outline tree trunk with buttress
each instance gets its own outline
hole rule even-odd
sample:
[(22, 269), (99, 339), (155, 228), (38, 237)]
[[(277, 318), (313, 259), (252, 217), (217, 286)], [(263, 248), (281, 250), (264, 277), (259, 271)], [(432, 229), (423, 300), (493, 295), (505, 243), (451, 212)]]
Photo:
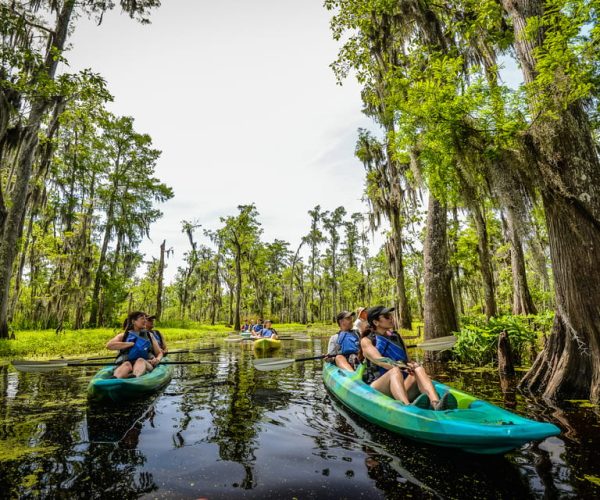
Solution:
[[(565, 106), (558, 102), (555, 116), (543, 116), (534, 123), (523, 141), (531, 156), (531, 164), (536, 169), (534, 177), (539, 180), (545, 212), (554, 279), (556, 308), (553, 329), (545, 347), (521, 382), (521, 387), (554, 399), (572, 398), (589, 399), (596, 403), (600, 402), (600, 171), (600, 164), (588, 117), (579, 100)], [(532, 83), (537, 75), (535, 49), (542, 43), (544, 34), (540, 28), (533, 37), (526, 34), (528, 22), (543, 15), (543, 3), (539, 0), (502, 0), (502, 5), (512, 20), (515, 33), (515, 49), (526, 83)], [(549, 91), (550, 98), (555, 95)]]

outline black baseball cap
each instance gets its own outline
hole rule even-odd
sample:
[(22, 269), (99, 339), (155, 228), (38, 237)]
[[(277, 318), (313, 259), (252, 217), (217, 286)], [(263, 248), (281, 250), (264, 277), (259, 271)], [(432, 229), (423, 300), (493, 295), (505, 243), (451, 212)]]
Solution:
[(394, 308), (388, 308), (381, 305), (379, 306), (375, 306), (368, 309), (367, 318), (369, 325), (374, 326), (374, 321), (378, 319), (382, 315), (392, 312), (396, 309)]
[(350, 317), (355, 316), (355, 313), (353, 312), (346, 311), (342, 311), (336, 316), (336, 320), (338, 323), (339, 325), (340, 320)]

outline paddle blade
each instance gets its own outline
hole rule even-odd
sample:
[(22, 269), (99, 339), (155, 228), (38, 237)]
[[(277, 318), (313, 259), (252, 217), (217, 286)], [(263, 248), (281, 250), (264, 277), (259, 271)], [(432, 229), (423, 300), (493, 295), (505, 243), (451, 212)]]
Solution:
[(27, 373), (39, 373), (48, 372), (62, 368), (68, 366), (66, 362), (35, 362), (17, 361), (13, 361), (12, 364), (16, 370)]
[(442, 337), (428, 340), (421, 343), (417, 344), (417, 348), (425, 350), (434, 351), (440, 351), (450, 349), (453, 347), (457, 340), (455, 336), (451, 335), (451, 336)]
[(260, 359), (254, 359), (253, 364), (254, 368), (260, 371), (268, 371), (284, 369), (289, 367), (294, 363), (294, 359), (278, 358), (262, 358)]

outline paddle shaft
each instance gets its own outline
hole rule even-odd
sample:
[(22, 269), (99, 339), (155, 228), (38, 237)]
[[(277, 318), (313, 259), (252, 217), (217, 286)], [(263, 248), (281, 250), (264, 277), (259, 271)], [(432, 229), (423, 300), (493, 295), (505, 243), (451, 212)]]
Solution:
[[(36, 370), (44, 371), (62, 368), (70, 366), (73, 367), (95, 367), (118, 366), (111, 363), (86, 363), (64, 362), (42, 362), (37, 364), (31, 363), (25, 364), (13, 363), (13, 366), (18, 369), (28, 370), (32, 371)], [(180, 365), (203, 364), (217, 364), (220, 362), (202, 361), (166, 361), (158, 364), (169, 365)]]

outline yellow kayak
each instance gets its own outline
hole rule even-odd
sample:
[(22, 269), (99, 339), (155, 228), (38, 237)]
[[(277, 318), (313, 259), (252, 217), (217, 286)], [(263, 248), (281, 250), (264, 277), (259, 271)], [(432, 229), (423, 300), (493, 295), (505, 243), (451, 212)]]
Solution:
[(281, 346), (281, 340), (272, 339), (270, 338), (261, 338), (253, 341), (253, 347), (255, 351), (265, 351), (279, 349)]

